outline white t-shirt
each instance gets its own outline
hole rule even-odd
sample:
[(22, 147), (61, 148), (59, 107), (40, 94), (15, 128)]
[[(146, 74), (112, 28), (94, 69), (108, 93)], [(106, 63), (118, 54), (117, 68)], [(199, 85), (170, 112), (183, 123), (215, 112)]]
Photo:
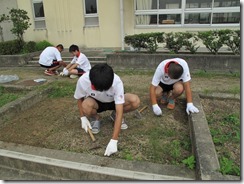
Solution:
[[(186, 61), (180, 58), (175, 58), (171, 59), (168, 59), (161, 62), (158, 66), (154, 74), (152, 81), (152, 85), (157, 86), (158, 86), (160, 82), (164, 83), (165, 84), (170, 85), (175, 83), (181, 80), (184, 82), (190, 81), (191, 79), (191, 78), (188, 65)], [(172, 61), (177, 63), (181, 65), (183, 68), (183, 73), (179, 79), (171, 79), (168, 75), (167, 69), (169, 64), (168, 63), (172, 62)]]
[(86, 73), (87, 72), (91, 69), (91, 67), (90, 63), (87, 57), (82, 53), (80, 53), (78, 57), (76, 56), (75, 55), (71, 62), (71, 64), (75, 64), (75, 63), (79, 64), (77, 66), (77, 68), (83, 69)]
[(47, 66), (51, 66), (53, 62), (53, 60), (62, 61), (61, 54), (57, 48), (52, 46), (48, 46), (50, 47), (45, 48), (41, 54), (39, 60), (39, 64), (41, 64)]
[(77, 82), (76, 88), (74, 96), (75, 99), (79, 99), (90, 96), (91, 97), (99, 101), (104, 103), (115, 102), (115, 104), (122, 104), (125, 102), (124, 97), (124, 90), (123, 83), (118, 75), (114, 74), (114, 79), (111, 88), (106, 91), (101, 91), (103, 92), (97, 91), (92, 89), (91, 84), (91, 82), (89, 78), (89, 72), (88, 72), (81, 76)]

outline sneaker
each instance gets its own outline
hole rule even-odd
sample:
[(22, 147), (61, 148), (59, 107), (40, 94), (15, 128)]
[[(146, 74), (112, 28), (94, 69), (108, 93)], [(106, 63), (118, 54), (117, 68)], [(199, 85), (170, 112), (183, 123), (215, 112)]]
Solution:
[(47, 75), (51, 76), (55, 75), (52, 71), (46, 70), (43, 72)]
[(94, 134), (98, 134), (100, 131), (100, 121), (99, 120), (95, 120), (91, 122), (92, 132)]
[(168, 96), (167, 95), (163, 95), (160, 102), (161, 102), (162, 105), (166, 105), (168, 102)]
[(173, 110), (175, 107), (175, 100), (173, 99), (168, 99), (168, 103), (167, 108)]
[[(128, 126), (125, 122), (124, 117), (122, 120), (121, 129), (125, 130), (126, 128), (127, 130)], [(116, 111), (115, 110), (113, 111), (112, 112), (110, 116), (111, 119), (114, 123), (116, 115)]]
[(72, 74), (70, 76), (71, 79), (78, 78), (78, 75)]

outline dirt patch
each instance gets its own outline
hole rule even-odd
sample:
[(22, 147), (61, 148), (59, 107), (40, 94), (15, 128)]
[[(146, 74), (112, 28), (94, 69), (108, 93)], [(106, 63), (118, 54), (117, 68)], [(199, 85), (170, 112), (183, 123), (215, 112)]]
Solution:
[[(98, 155), (102, 156), (111, 137), (113, 129), (113, 122), (109, 119), (110, 112), (101, 113), (102, 121), (101, 128), (101, 132), (95, 136), (97, 140), (94, 144), (89, 136), (81, 127), (76, 101), (72, 98), (66, 98), (52, 99), (48, 98), (34, 107), (24, 112), (8, 122), (5, 122), (5, 126), (0, 128), (0, 141), (11, 142), (47, 148), (80, 152)], [(162, 117), (158, 118), (153, 115), (150, 108), (142, 112), (143, 118), (141, 119), (136, 118), (134, 111), (125, 115), (126, 120), (128, 121), (129, 129), (121, 131), (118, 147), (119, 151), (117, 154), (113, 155), (113, 157), (131, 160), (145, 160), (160, 163), (166, 163), (179, 162), (183, 159), (191, 155), (190, 149), (189, 147), (185, 148), (180, 144), (178, 149), (182, 153), (174, 158), (165, 150), (161, 150), (165, 145), (169, 145), (173, 141), (183, 142), (190, 145), (189, 139), (185, 140), (189, 135), (187, 117), (184, 111), (185, 104), (183, 100), (178, 100), (176, 108), (174, 111), (167, 110), (163, 106), (164, 114)], [(148, 96), (142, 97), (143, 105), (148, 105)]]

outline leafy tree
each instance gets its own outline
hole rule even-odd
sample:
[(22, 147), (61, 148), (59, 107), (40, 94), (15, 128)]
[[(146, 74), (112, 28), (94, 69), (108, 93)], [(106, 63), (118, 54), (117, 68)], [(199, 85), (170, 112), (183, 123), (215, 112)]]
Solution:
[(23, 35), (28, 28), (29, 28), (31, 24), (30, 21), (29, 23), (30, 19), (27, 14), (27, 11), (20, 9), (16, 9), (12, 8), (9, 12), (9, 14), (11, 15), (7, 16), (9, 20), (11, 20), (13, 24), (13, 28), (11, 30), (12, 33), (17, 36), (17, 38), (21, 44), (24, 42), (23, 37)]

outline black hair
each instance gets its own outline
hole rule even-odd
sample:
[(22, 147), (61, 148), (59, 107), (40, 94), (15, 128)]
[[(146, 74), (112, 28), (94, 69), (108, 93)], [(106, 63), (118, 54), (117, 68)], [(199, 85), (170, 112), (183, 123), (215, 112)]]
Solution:
[(72, 44), (69, 48), (69, 52), (71, 53), (72, 52), (79, 51), (79, 47), (76, 45)]
[(107, 64), (101, 63), (103, 64), (97, 64), (92, 67), (89, 74), (90, 81), (97, 91), (105, 91), (109, 89), (112, 86), (114, 78), (114, 72), (112, 68), (112, 67)]
[(64, 48), (62, 44), (59, 44), (55, 47), (58, 47), (63, 50)]
[(168, 70), (168, 72), (170, 76), (170, 78), (174, 79), (178, 79), (182, 76), (183, 72), (183, 68), (180, 64), (172, 62), (173, 63), (170, 63)]

